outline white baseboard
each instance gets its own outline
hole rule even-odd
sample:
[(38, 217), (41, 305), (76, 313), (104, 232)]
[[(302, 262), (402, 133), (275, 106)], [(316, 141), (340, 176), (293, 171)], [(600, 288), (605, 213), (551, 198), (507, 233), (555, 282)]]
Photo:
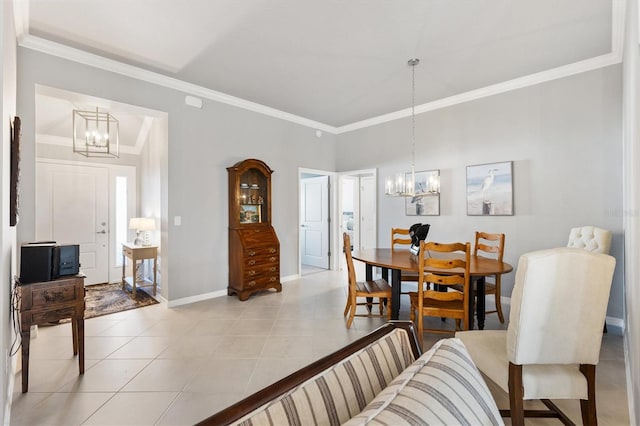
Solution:
[(292, 281), (301, 278), (301, 275), (297, 274), (293, 274), (295, 275), (284, 276), (286, 277), (281, 277), (281, 283)]
[(227, 295), (227, 289), (223, 290), (220, 290), (199, 295), (182, 298), (170, 301), (167, 302), (167, 306), (170, 308), (202, 301)]
[(9, 371), (8, 373), (7, 396), (5, 403), (3, 425), (10, 425), (11, 408), (12, 406), (13, 393), (15, 385), (15, 380), (18, 355), (11, 357), (11, 361)]

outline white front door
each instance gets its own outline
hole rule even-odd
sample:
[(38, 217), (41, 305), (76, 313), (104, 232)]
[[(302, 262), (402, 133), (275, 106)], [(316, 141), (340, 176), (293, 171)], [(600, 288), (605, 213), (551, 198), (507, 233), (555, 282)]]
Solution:
[(84, 284), (108, 283), (109, 252), (108, 175), (108, 170), (102, 167), (84, 166), (38, 162), (36, 169), (36, 241), (55, 241), (60, 244), (80, 244), (80, 270), (88, 276)]
[(300, 220), (301, 226), (300, 238), (301, 246), (301, 263), (307, 265), (328, 269), (329, 267), (329, 198), (328, 194), (329, 176), (318, 176), (320, 177), (306, 178), (301, 180), (301, 216)]

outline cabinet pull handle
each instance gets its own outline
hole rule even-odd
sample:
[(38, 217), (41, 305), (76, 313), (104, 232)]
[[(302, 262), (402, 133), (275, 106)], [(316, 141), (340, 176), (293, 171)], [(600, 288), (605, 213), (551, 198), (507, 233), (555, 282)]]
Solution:
[(255, 275), (256, 273), (256, 271), (254, 270), (250, 270), (249, 272), (248, 270), (248, 275), (251, 276)]
[(277, 278), (275, 277), (271, 277), (270, 280), (271, 282), (276, 281)]
[(259, 229), (255, 229), (254, 231), (255, 233), (259, 233), (262, 231)]
[(248, 265), (252, 266), (255, 265), (256, 261), (254, 260), (249, 260)]
[(251, 251), (247, 253), (249, 254), (247, 255), (251, 256), (255, 256), (256, 252), (255, 251)]
[(276, 249), (274, 248), (270, 248), (270, 253), (275, 253), (276, 251)]
[(248, 286), (251, 287), (255, 286), (256, 285), (256, 281), (250, 281), (249, 283), (248, 281)]
[(274, 256), (270, 258), (271, 263), (272, 262), (276, 261), (277, 257)]
[(274, 272), (276, 269), (276, 267), (270, 267), (269, 270), (270, 272)]

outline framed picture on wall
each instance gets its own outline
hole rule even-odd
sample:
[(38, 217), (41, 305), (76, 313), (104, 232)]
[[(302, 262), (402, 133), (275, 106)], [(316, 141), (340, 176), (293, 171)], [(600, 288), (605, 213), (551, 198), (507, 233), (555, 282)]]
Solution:
[(512, 173), (513, 161), (467, 166), (466, 171), (467, 215), (474, 216), (501, 216), (514, 214), (513, 203), (513, 175)]
[[(405, 201), (406, 215), (411, 216), (440, 216), (439, 176), (439, 170), (432, 170), (430, 171), (415, 172), (415, 195), (412, 197), (407, 197)], [(411, 174), (406, 174), (407, 181), (411, 179)]]
[(20, 147), (21, 125), (21, 121), (19, 117), (15, 117), (12, 124), (10, 122), (10, 204), (10, 226), (16, 226), (19, 220), (19, 192), (20, 164)]

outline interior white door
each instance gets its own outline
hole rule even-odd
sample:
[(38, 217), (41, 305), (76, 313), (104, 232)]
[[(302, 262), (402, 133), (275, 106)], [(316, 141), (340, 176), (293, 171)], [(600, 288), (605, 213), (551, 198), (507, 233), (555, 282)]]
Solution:
[(301, 226), (301, 263), (325, 269), (329, 269), (329, 198), (328, 194), (329, 182), (329, 176), (318, 176), (320, 177), (306, 178), (301, 180), (301, 216), (300, 220)]
[(38, 162), (36, 168), (36, 240), (41, 241), (55, 241), (60, 244), (80, 244), (80, 270), (87, 275), (85, 284), (92, 284), (108, 282), (109, 251), (108, 246), (109, 229), (108, 198), (108, 169), (99, 167)]

